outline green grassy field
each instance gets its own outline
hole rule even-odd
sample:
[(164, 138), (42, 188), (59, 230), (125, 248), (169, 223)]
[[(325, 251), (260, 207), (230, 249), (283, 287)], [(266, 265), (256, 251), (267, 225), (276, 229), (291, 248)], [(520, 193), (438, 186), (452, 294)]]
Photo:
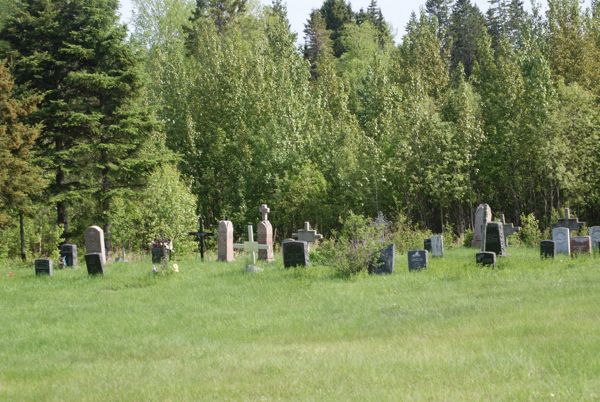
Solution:
[(408, 274), (405, 254), (398, 256), (396, 275), (385, 277), (360, 277), (349, 280), (338, 279), (329, 268), (317, 267), (284, 271), (280, 262), (264, 266), (264, 274), (245, 275), (242, 262), (229, 265), (188, 260), (179, 262), (181, 273), (165, 276), (151, 274), (151, 263), (110, 264), (104, 277), (89, 279), (84, 269), (56, 271), (55, 276), (35, 278), (32, 267), (0, 267), (0, 400), (60, 401), (243, 400), (564, 400), (600, 400), (600, 258), (561, 259), (540, 262), (537, 250), (511, 249), (512, 258), (502, 259), (497, 270), (476, 268), (473, 250), (452, 250), (444, 260), (434, 260), (427, 271)]

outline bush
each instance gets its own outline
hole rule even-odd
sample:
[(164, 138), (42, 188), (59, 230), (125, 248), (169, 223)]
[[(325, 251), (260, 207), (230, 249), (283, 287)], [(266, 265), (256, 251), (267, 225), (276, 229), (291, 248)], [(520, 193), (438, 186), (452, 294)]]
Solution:
[(520, 217), (521, 225), (521, 230), (518, 237), (524, 243), (529, 246), (534, 246), (538, 244), (541, 239), (542, 234), (539, 228), (539, 221), (535, 217), (533, 213), (527, 215), (522, 214)]
[(431, 237), (432, 233), (430, 230), (424, 230), (420, 229), (409, 221), (405, 215), (399, 213), (396, 218), (393, 228), (393, 233), (391, 236), (394, 243), (399, 253), (406, 253), (412, 250), (419, 250), (423, 249), (424, 245), (423, 243), (425, 239)]
[(464, 232), (463, 237), (463, 246), (466, 247), (471, 247), (471, 243), (473, 239), (474, 235), (474, 233), (472, 229), (468, 229)]

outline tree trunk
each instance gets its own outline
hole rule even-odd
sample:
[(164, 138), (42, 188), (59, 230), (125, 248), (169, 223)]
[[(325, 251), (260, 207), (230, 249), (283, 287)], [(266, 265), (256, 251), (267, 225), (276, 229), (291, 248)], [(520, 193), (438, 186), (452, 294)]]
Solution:
[(20, 254), (22, 261), (26, 261), (27, 257), (26, 252), (25, 235), (24, 222), (24, 213), (20, 209), (19, 214), (19, 218), (20, 240)]

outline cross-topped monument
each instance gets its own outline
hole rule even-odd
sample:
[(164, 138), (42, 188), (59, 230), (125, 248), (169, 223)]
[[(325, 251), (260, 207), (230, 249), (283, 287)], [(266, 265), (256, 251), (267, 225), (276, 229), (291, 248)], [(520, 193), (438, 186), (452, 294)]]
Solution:
[(521, 231), (521, 227), (515, 227), (514, 224), (510, 223), (506, 223), (505, 215), (501, 213), (501, 221), (503, 224), (505, 246), (508, 247), (508, 241), (509, 236), (511, 236)]
[(297, 233), (293, 233), (292, 236), (299, 241), (303, 241), (307, 242), (309, 248), (311, 244), (316, 242), (319, 240), (323, 239), (323, 235), (318, 234), (316, 230), (312, 230), (309, 222), (305, 222), (304, 228), (297, 231)]
[(258, 267), (256, 266), (256, 262), (257, 254), (259, 250), (265, 250), (269, 247), (266, 245), (261, 245), (257, 242), (254, 241), (253, 225), (248, 225), (248, 241), (241, 244), (234, 244), (235, 249), (243, 251), (247, 253), (249, 262), (246, 267), (246, 272), (253, 273), (257, 273), (263, 271)]
[(579, 231), (585, 224), (585, 222), (579, 222), (577, 218), (570, 218), (570, 209), (565, 207), (565, 214), (563, 219), (559, 219), (557, 223), (553, 225), (553, 228), (567, 228), (571, 231)]
[(261, 215), (261, 221), (268, 221), (268, 214), (270, 213), (270, 209), (266, 204), (262, 204), (259, 209), (259, 211)]
[(268, 262), (274, 262), (273, 241), (273, 229), (271, 224), (268, 220), (268, 216), (270, 209), (266, 204), (262, 204), (259, 208), (259, 212), (261, 215), (261, 220), (257, 226), (257, 231), (258, 243), (267, 247), (259, 250), (258, 256), (259, 260), (264, 260)]
[(214, 236), (214, 233), (206, 232), (205, 233), (204, 226), (204, 222), (201, 216), (198, 221), (199, 229), (197, 232), (189, 232), (188, 235), (193, 236), (195, 236), (199, 244), (199, 251), (201, 258), (202, 261), (204, 261), (205, 242), (205, 238)]

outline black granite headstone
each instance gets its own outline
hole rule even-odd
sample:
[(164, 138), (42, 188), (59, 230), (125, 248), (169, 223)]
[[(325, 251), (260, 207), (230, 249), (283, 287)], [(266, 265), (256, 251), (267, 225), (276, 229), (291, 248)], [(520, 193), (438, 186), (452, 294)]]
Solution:
[(284, 268), (299, 267), (307, 267), (309, 264), (309, 254), (308, 243), (304, 241), (299, 241), (291, 239), (282, 241), (282, 249), (284, 264)]
[(541, 241), (540, 246), (540, 250), (541, 258), (555, 258), (556, 254), (556, 250), (555, 243), (554, 241), (547, 240), (545, 241)]
[(53, 274), (53, 267), (52, 260), (48, 259), (36, 259), (34, 263), (35, 269), (35, 274), (38, 275), (47, 275), (52, 276)]
[(504, 232), (502, 223), (495, 222), (491, 222), (486, 225), (485, 238), (485, 247), (483, 251), (490, 252), (494, 252), (498, 256), (506, 256), (505, 247)]
[(151, 250), (152, 254), (152, 263), (155, 264), (161, 264), (164, 259), (169, 260), (170, 254), (168, 249), (162, 245), (153, 245)]
[(89, 275), (104, 275), (104, 266), (101, 253), (91, 253), (85, 255), (85, 259), (87, 270)]
[(429, 259), (429, 252), (426, 250), (418, 250), (416, 251), (412, 251), (408, 252), (408, 261), (409, 271), (418, 271), (424, 269), (428, 267)]
[(424, 240), (424, 249), (428, 251), (430, 254), (432, 251), (432, 242), (431, 238), (429, 238)]
[(60, 255), (63, 259), (65, 267), (76, 267), (78, 264), (77, 250), (77, 246), (73, 244), (64, 244), (60, 246)]
[(396, 245), (392, 244), (387, 247), (381, 250), (377, 253), (372, 256), (373, 260), (369, 264), (368, 270), (370, 274), (375, 274), (379, 275), (392, 274), (394, 273), (395, 265), (395, 246)]
[(481, 252), (476, 255), (476, 262), (478, 265), (496, 267), (497, 255), (493, 252)]

